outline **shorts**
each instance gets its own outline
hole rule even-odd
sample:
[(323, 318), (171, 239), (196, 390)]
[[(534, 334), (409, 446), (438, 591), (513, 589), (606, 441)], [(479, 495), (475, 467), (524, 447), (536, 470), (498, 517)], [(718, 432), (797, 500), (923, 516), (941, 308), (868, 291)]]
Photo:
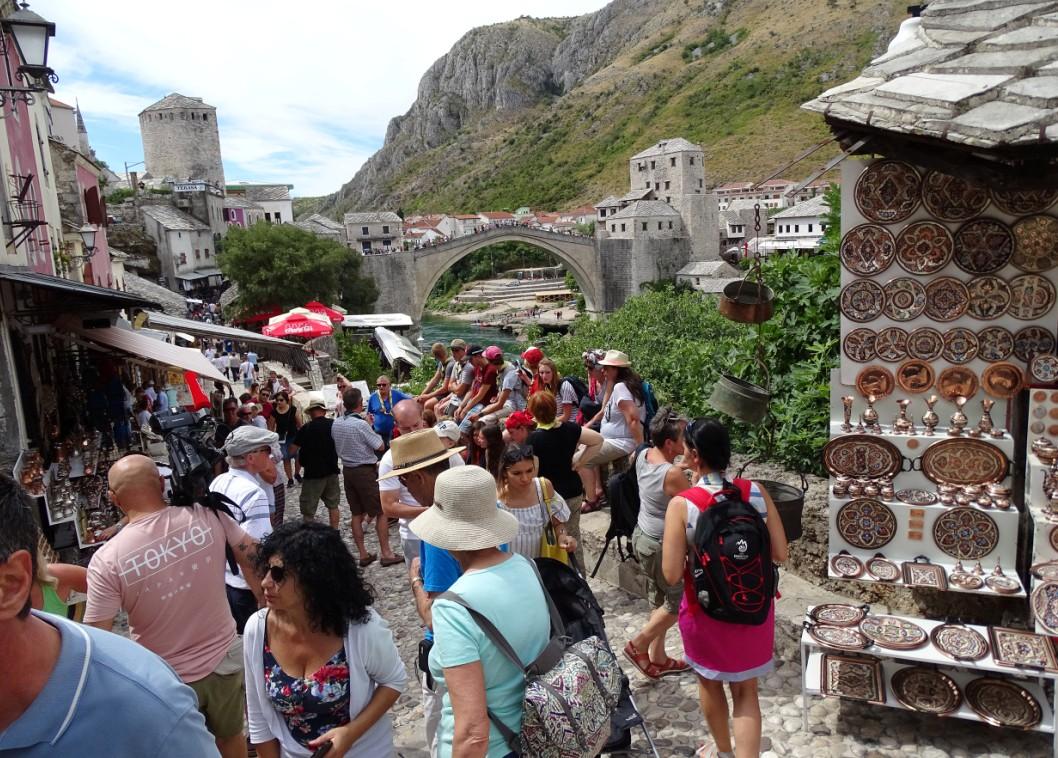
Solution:
[[(207, 729), (217, 739), (227, 739), (243, 732), (244, 722), (245, 693), (241, 637), (236, 636), (227, 654), (214, 672), (199, 680), (186, 683), (195, 691), (198, 701), (198, 709), (204, 716)], [(217, 673), (222, 671), (231, 673)]]
[(301, 484), (299, 500), (299, 507), (303, 516), (307, 518), (314, 518), (320, 499), (329, 510), (338, 510), (340, 499), (340, 489), (337, 473), (320, 478), (304, 478)]
[(372, 464), (343, 467), (343, 477), (346, 496), (352, 516), (362, 515), (377, 516), (382, 513), (377, 478), (377, 468)]
[(463, 420), (459, 425), (459, 429), (462, 434), (466, 435), (470, 434), (471, 428), (473, 423), (469, 420), (471, 415), (478, 413), (485, 407), (484, 404), (479, 403), (467, 410)]
[(626, 458), (631, 454), (631, 453), (611, 440), (605, 439), (602, 444), (590, 459), (581, 460), (583, 453), (585, 449), (580, 449), (573, 459), (573, 463), (589, 467), (597, 466)]
[(498, 410), (482, 417), (481, 420), (487, 423), (494, 424), (504, 420), (514, 412), (513, 408), (505, 406)]
[(282, 453), (282, 461), (288, 461), (293, 460), (295, 456), (291, 453), (290, 448), (292, 441), (281, 441), (280, 446)]
[(680, 603), (683, 592), (683, 580), (672, 586), (666, 582), (662, 568), (662, 543), (646, 534), (637, 526), (632, 533), (632, 548), (639, 561), (647, 581), (647, 596), (655, 609), (664, 605), (666, 612), (678, 616)]

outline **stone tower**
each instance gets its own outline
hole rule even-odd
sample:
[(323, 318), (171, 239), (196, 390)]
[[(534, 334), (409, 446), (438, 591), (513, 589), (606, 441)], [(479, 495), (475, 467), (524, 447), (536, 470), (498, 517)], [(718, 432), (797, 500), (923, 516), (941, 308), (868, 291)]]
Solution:
[(202, 99), (173, 93), (143, 110), (139, 115), (146, 171), (156, 181), (169, 177), (177, 181), (204, 180), (222, 189), (225, 185), (216, 112), (216, 108), (204, 103)]

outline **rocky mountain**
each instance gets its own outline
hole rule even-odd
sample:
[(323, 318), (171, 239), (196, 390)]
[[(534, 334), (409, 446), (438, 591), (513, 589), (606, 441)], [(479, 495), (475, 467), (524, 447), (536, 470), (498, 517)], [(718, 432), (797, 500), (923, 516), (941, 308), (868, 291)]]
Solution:
[[(903, 13), (904, 0), (661, 0), (615, 0), (597, 12), (574, 18), (536, 19), (527, 17), (470, 31), (425, 73), (410, 111), (391, 120), (383, 147), (336, 193), (320, 200), (319, 211), (338, 217), (347, 210), (394, 209), (456, 212), (488, 208), (555, 208), (596, 200), (608, 193), (627, 190), (627, 157), (664, 136), (684, 136), (704, 145), (710, 184), (737, 179), (760, 179), (828, 134), (817, 116), (800, 112), (796, 106), (836, 82), (851, 77), (894, 35)], [(806, 174), (812, 165), (794, 168), (791, 178)]]

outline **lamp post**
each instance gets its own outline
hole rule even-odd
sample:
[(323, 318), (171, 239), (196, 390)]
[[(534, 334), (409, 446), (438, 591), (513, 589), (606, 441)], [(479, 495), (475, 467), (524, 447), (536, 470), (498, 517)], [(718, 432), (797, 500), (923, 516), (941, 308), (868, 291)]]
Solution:
[(135, 188), (131, 186), (129, 170), (131, 168), (142, 165), (145, 165), (145, 160), (133, 163), (124, 162), (126, 182), (135, 195)]
[[(0, 87), (0, 104), (9, 99), (13, 109), (18, 101), (31, 105), (34, 101), (34, 94), (46, 91), (46, 85), (40, 82), (46, 80), (55, 83), (59, 78), (47, 64), (49, 41), (55, 34), (56, 25), (29, 9), (27, 3), (22, 3), (20, 8), (0, 21), (0, 27), (3, 33), (0, 37), (0, 54), (4, 59), (9, 87)], [(17, 70), (12, 71), (11, 50), (7, 38), (9, 34), (14, 41), (19, 63)], [(16, 80), (29, 83), (27, 87), (14, 86)]]

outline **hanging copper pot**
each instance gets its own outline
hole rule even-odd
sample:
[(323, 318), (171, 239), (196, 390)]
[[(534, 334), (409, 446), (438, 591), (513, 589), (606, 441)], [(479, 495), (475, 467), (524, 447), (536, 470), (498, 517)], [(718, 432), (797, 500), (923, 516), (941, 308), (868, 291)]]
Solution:
[(730, 320), (741, 323), (760, 324), (770, 319), (774, 313), (774, 292), (761, 282), (743, 280), (730, 283), (724, 287), (718, 303), (718, 308), (721, 315)]

